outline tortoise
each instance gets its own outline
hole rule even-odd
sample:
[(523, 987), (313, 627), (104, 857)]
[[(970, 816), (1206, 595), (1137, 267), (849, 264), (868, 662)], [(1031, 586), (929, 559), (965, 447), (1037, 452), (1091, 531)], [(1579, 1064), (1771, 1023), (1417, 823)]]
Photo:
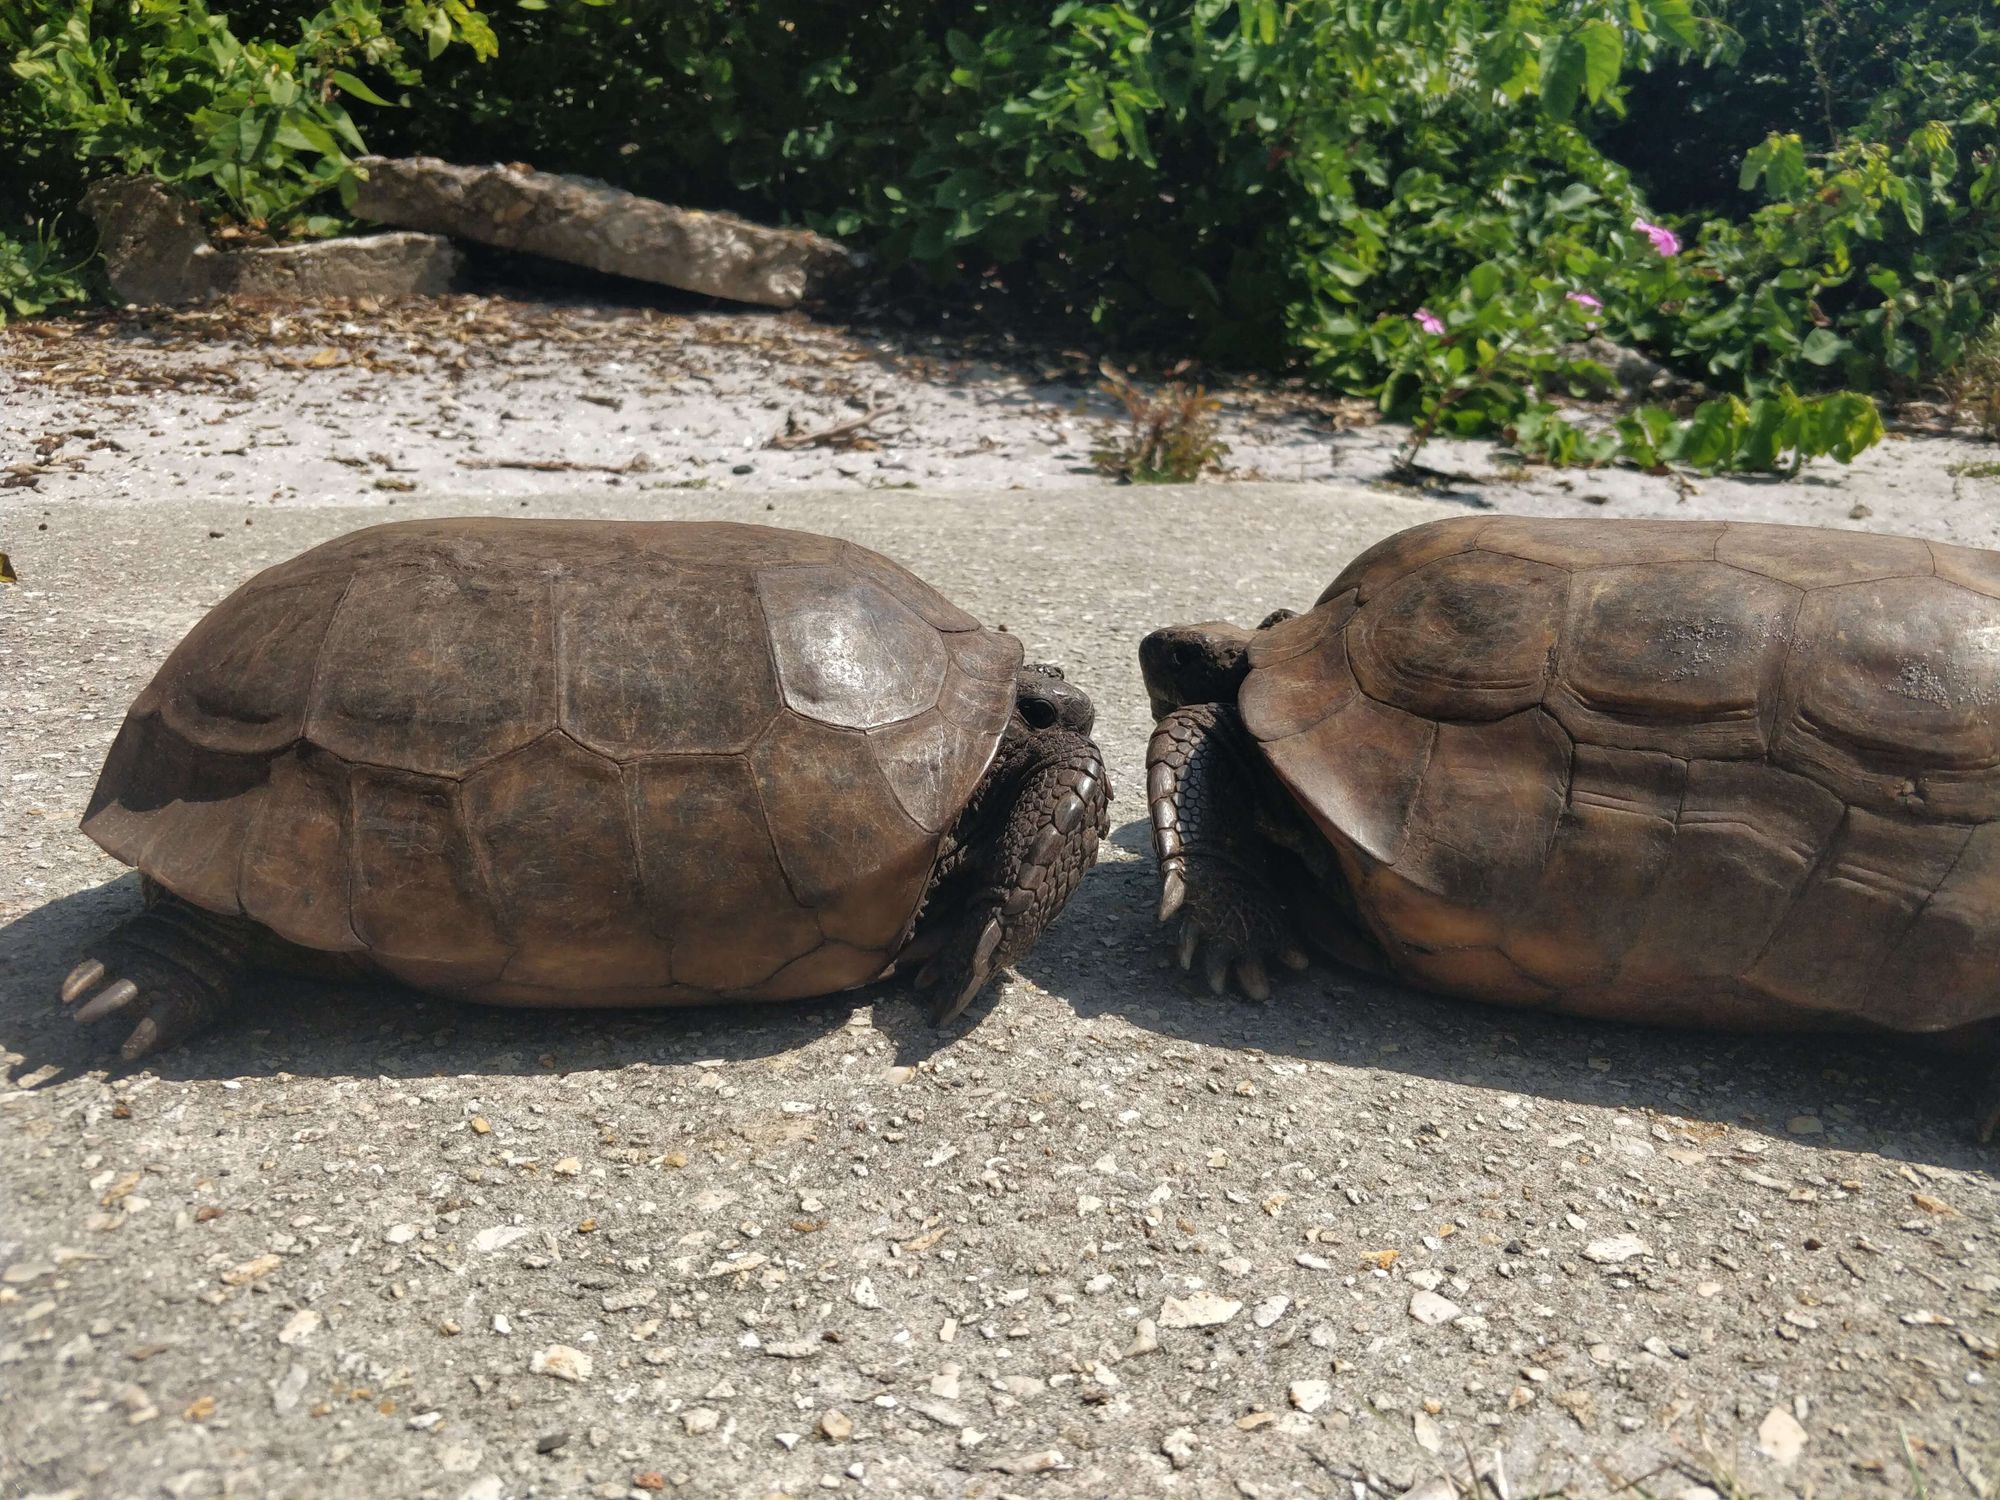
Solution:
[(603, 1007), (801, 999), (866, 985), (904, 964), (935, 992), (940, 1023), (962, 1012), (994, 972), (1026, 954), (1093, 863), (1111, 795), (1086, 694), (892, 561), (850, 542), (794, 531), (725, 523), (445, 519), (370, 526), (258, 573), (197, 623), (134, 702), (110, 750), (81, 828), (109, 853), (143, 872), (146, 909), (96, 943), (60, 986), (79, 1022), (121, 1017), (128, 1061), (180, 1040), (221, 1013), (253, 966), (288, 965), (343, 975), (384, 974), (423, 990), (493, 1005)]
[[(1931, 1034), (1985, 1055), (2000, 1034), (2000, 553), (1891, 536), (1762, 524), (1465, 517), (1400, 531), (1357, 557), (1301, 616), (1280, 609), (1254, 631), (1219, 622), (1163, 628), (1144, 638), (1139, 654), (1156, 724), (1148, 750), (1148, 791), (1163, 923), (1178, 917), (1181, 967), (1204, 951), (1208, 986), (1267, 997), (1270, 959), (1304, 969), (1309, 948), (1440, 993), (1603, 1018), (1742, 1030), (1853, 1029)], [(2000, 1074), (1982, 1101), (1982, 1139), (2000, 1122)]]

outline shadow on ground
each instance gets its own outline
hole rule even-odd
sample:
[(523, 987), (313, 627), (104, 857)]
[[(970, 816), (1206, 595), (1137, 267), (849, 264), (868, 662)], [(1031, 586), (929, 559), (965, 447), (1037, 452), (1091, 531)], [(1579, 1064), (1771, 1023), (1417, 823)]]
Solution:
[[(1153, 1033), (1200, 1046), (1421, 1078), (1575, 1104), (1641, 1110), (1777, 1136), (1799, 1115), (1821, 1119), (1827, 1147), (1969, 1170), (1988, 1170), (1992, 1153), (1970, 1139), (1971, 1075), (1918, 1047), (1870, 1037), (1726, 1036), (1630, 1027), (1452, 1001), (1321, 965), (1301, 976), (1277, 976), (1268, 1006), (1215, 996), (1173, 967), (1153, 916), (1154, 870), (1144, 859), (1099, 865), (1021, 973), (1086, 1019), (1114, 1016)], [(840, 1030), (865, 1003), (902, 1064), (919, 1064), (995, 1012), (997, 986), (950, 1028), (932, 1027), (927, 1004), (897, 982), (798, 1005), (729, 1005), (660, 1011), (518, 1010), (455, 1004), (384, 982), (339, 985), (260, 975), (234, 1020), (139, 1066), (164, 1078), (520, 1075), (762, 1058), (797, 1050)], [(140, 909), (136, 875), (46, 903), (0, 929), (0, 1044), (23, 1056), (14, 1074), (43, 1086), (98, 1068), (125, 1071), (114, 1055), (118, 1028), (77, 1028), (55, 1004), (55, 986), (89, 938)], [(1136, 822), (1113, 834), (1130, 850), (1148, 835)]]

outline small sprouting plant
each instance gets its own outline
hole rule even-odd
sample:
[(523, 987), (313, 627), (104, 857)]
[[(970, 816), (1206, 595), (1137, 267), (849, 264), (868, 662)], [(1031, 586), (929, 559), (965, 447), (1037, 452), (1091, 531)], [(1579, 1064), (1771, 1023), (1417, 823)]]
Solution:
[[(1091, 458), (1098, 471), (1129, 483), (1187, 483), (1220, 466), (1230, 449), (1218, 436), (1214, 417), (1221, 404), (1203, 388), (1172, 379), (1157, 391), (1144, 391), (1108, 364), (1101, 367), (1104, 378), (1102, 389), (1121, 403), (1126, 413), (1124, 424), (1113, 421), (1101, 424)], [(1170, 373), (1177, 376), (1187, 367), (1183, 363)]]
[(1946, 379), (1946, 393), (1954, 410), (1977, 426), (1983, 437), (2000, 441), (2000, 316), (1996, 316), (1985, 329), (1969, 341), (1962, 360)]

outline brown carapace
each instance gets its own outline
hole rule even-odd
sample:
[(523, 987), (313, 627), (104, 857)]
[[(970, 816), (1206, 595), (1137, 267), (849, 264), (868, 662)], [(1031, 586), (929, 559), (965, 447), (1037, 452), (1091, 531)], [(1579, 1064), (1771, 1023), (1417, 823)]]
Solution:
[[(1267, 993), (1267, 957), (1302, 967), (1308, 946), (1445, 993), (1600, 1017), (1734, 1029), (1877, 1028), (1987, 1042), (2000, 1018), (2000, 554), (1888, 536), (1740, 523), (1501, 519), (1453, 519), (1398, 533), (1353, 561), (1304, 616), (1277, 615), (1253, 632), (1222, 624), (1166, 628), (1146, 638), (1140, 656), (1158, 724), (1149, 749), (1149, 798), (1162, 878), (1161, 920), (1180, 915), (1183, 966), (1205, 947), (1210, 985)], [(1998, 1089), (1983, 1103), (1982, 1134), (1995, 1126)]]
[(961, 1011), (995, 970), (1025, 954), (1094, 860), (1110, 796), (1086, 696), (896, 564), (855, 544), (804, 533), (734, 524), (470, 519), (383, 525), (347, 535), (257, 575), (198, 623), (129, 710), (82, 824), (90, 838), (146, 875), (148, 910), (99, 942), (62, 987), (81, 1020), (120, 1016), (130, 1058), (180, 1039), (222, 1009), (252, 966), (290, 963), (338, 973), (382, 972), (422, 989), (498, 1005), (627, 1006), (798, 999), (856, 987), (920, 960), (945, 1020)]

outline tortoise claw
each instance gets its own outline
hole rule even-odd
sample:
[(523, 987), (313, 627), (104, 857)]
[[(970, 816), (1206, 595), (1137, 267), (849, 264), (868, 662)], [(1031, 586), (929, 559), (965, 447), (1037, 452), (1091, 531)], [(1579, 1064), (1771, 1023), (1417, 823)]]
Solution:
[(1260, 1003), (1269, 1001), (1271, 992), (1268, 974), (1263, 963), (1256, 956), (1244, 956), (1237, 961), (1235, 971), (1238, 984), (1247, 997)]
[(1168, 872), (1163, 878), (1157, 920), (1162, 923), (1169, 921), (1182, 909), (1187, 893), (1185, 879), (1178, 870)]
[[(128, 977), (117, 981), (74, 1012), (75, 1020), (80, 1024), (87, 1024), (125, 1008), (138, 998), (139, 987)], [(97, 965), (100, 977), (103, 966)]]
[(77, 965), (64, 980), (60, 990), (61, 1003), (66, 1006), (71, 1005), (103, 980), (106, 973), (105, 964), (95, 959), (89, 959)]
[(964, 1013), (992, 974), (992, 960), (1004, 936), (1004, 929), (1000, 916), (994, 915), (988, 919), (970, 956), (969, 973), (962, 984), (937, 1003), (932, 1012), (933, 1025), (941, 1026), (948, 1024)]
[(1219, 944), (1211, 944), (1206, 953), (1205, 972), (1206, 981), (1211, 993), (1219, 996), (1226, 992), (1229, 977), (1230, 955), (1227, 949)]
[(1180, 968), (1185, 972), (1192, 970), (1193, 961), (1197, 953), (1201, 936), (1200, 931), (1191, 920), (1183, 924), (1177, 943), (1176, 957)]

